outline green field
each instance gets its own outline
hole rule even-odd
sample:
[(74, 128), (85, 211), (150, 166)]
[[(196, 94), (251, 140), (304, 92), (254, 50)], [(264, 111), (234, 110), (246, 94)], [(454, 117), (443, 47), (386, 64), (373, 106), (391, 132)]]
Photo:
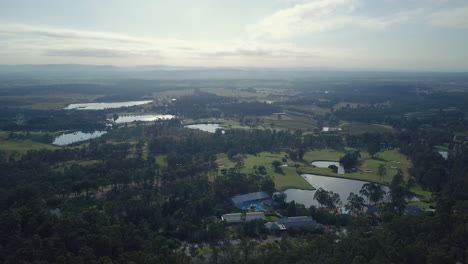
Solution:
[(389, 126), (376, 124), (369, 124), (353, 122), (351, 123), (346, 122), (342, 124), (338, 127), (341, 127), (343, 132), (345, 133), (352, 134), (373, 133), (389, 133), (393, 132), (393, 128)]
[[(244, 161), (245, 169), (242, 171), (245, 173), (253, 173), (254, 171), (253, 167), (262, 165), (266, 167), (267, 175), (273, 176), (274, 180), (276, 189), (280, 191), (285, 190), (289, 188), (295, 188), (307, 190), (313, 190), (314, 188), (297, 173), (295, 167), (293, 167), (295, 163), (293, 162), (288, 162), (288, 167), (281, 167), (283, 172), (284, 173), (279, 173), (275, 172), (271, 164), (275, 160), (281, 161), (281, 159), (287, 154), (283, 152), (277, 153), (263, 152), (256, 155), (244, 155)], [(218, 157), (217, 162), (220, 166), (220, 168), (232, 168), (235, 164), (233, 161), (229, 160), (225, 154), (219, 154)]]
[(9, 140), (8, 137), (8, 132), (4, 131), (0, 131), (0, 151), (11, 152), (16, 152), (23, 153), (32, 150), (45, 149), (43, 148), (50, 149), (58, 149), (59, 147), (48, 144), (41, 143), (29, 140)]
[[(362, 153), (361, 164), (357, 171), (344, 174), (338, 174), (327, 168), (315, 168), (310, 165), (311, 161), (322, 160), (338, 161), (345, 152), (327, 149), (315, 150), (307, 152), (304, 156), (305, 162), (294, 162), (289, 159), (287, 162), (288, 167), (282, 167), (283, 173), (276, 173), (270, 162), (276, 160), (280, 160), (287, 154), (284, 152), (276, 153), (264, 152), (254, 155), (244, 155), (244, 162), (245, 166), (244, 173), (254, 173), (253, 167), (262, 165), (267, 168), (267, 174), (273, 176), (276, 188), (281, 191), (289, 188), (308, 189), (313, 189), (296, 171), (295, 164), (299, 164), (302, 173), (306, 173), (348, 178), (368, 181), (386, 184), (390, 184), (398, 169), (402, 170), (408, 179), (408, 170), (412, 165), (405, 155), (401, 154), (398, 149), (381, 152), (376, 155), (375, 159), (371, 159), (367, 153)], [(410, 190), (422, 200), (418, 203), (424, 204), (424, 208), (432, 205), (431, 192), (423, 190), (420, 185), (417, 185)], [(234, 162), (229, 160), (225, 154), (219, 154), (217, 162), (221, 168), (230, 168), (234, 166)], [(381, 177), (377, 175), (377, 171), (380, 164), (384, 165), (387, 170), (387, 175)]]

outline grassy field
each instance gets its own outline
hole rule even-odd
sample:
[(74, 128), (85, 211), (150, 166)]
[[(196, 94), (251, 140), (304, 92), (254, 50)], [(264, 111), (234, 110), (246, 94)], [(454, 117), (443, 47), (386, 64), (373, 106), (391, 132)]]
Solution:
[[(267, 128), (280, 129), (288, 129), (308, 131), (312, 131), (317, 128), (316, 121), (310, 118), (296, 115), (286, 114), (288, 115), (281, 115), (281, 119), (278, 119), (278, 115), (273, 115), (264, 117), (264, 124)], [(270, 125), (273, 123), (273, 126)]]
[(8, 137), (8, 132), (4, 131), (0, 131), (0, 151), (11, 152), (18, 152), (22, 153), (26, 152), (30, 150), (36, 150), (45, 148), (48, 149), (55, 149), (60, 148), (49, 144), (45, 144), (29, 140), (9, 140)]
[(260, 94), (247, 91), (233, 88), (202, 88), (201, 91), (218, 95), (219, 96), (231, 97), (244, 98), (250, 98), (254, 99), (260, 96)]
[[(254, 171), (253, 167), (262, 165), (266, 167), (267, 174), (273, 177), (275, 183), (276, 189), (281, 191), (290, 188), (295, 188), (307, 190), (313, 190), (314, 188), (297, 173), (293, 162), (288, 162), (288, 167), (282, 167), (282, 173), (276, 173), (271, 164), (274, 160), (282, 161), (280, 160), (287, 154), (283, 152), (277, 153), (263, 152), (256, 155), (244, 155), (244, 163), (245, 167), (243, 171), (245, 173), (253, 173)], [(219, 154), (217, 161), (221, 168), (229, 168), (233, 167), (235, 163), (229, 159), (225, 154)]]
[[(253, 167), (262, 165), (267, 168), (267, 174), (274, 176), (275, 184), (278, 190), (282, 190), (290, 188), (310, 189), (310, 185), (296, 172), (295, 163), (299, 164), (300, 170), (304, 173), (316, 174), (330, 176), (335, 176), (369, 181), (387, 184), (391, 183), (391, 181), (399, 168), (407, 175), (408, 170), (411, 166), (410, 161), (397, 150), (392, 150), (376, 154), (376, 159), (371, 159), (367, 153), (362, 153), (361, 164), (357, 171), (351, 173), (341, 174), (336, 173), (327, 168), (317, 168), (310, 165), (314, 160), (323, 160), (338, 161), (340, 157), (344, 155), (345, 152), (328, 149), (322, 150), (314, 150), (305, 153), (304, 158), (305, 162), (296, 162), (288, 160), (287, 167), (282, 167), (283, 173), (276, 173), (270, 163), (275, 160), (280, 160), (287, 154), (283, 152), (275, 153), (263, 152), (257, 155), (244, 155), (244, 162), (245, 166), (244, 173), (253, 173)], [(234, 166), (234, 162), (229, 160), (226, 155), (218, 155), (217, 163), (223, 168), (230, 168)], [(377, 175), (377, 171), (380, 164), (383, 164), (387, 169), (387, 175), (381, 177)]]
[(351, 123), (346, 122), (346, 123), (341, 124), (340, 126), (343, 130), (343, 132), (351, 134), (373, 133), (389, 133), (393, 132), (393, 128), (389, 126), (374, 124), (369, 124), (353, 122)]

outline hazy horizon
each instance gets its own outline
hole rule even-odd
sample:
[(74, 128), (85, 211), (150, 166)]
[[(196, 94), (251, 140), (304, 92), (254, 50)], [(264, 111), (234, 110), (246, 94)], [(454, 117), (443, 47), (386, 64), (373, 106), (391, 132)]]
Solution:
[(398, 0), (373, 1), (369, 0), (262, 0), (247, 2), (228, 0), (223, 1), (205, 0), (195, 2), (185, 1), (128, 1), (120, 0), (84, 1), (24, 0), (20, 1), (7, 0), (0, 2), (0, 56), (2, 65), (22, 65), (67, 64), (128, 66), (149, 66), (160, 65), (181, 67), (232, 68), (326, 69), (334, 70), (419, 71), (468, 72), (468, 53), (465, 46), (468, 41), (468, 2), (455, 0), (402, 1)]

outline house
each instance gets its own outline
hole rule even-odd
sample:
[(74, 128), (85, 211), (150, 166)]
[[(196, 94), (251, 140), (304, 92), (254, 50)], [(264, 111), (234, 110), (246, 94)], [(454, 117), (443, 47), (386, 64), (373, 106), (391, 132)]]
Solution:
[(366, 215), (378, 218), (380, 218), (381, 210), (381, 209), (376, 207), (370, 206), (365, 206), (363, 209), (363, 210)]
[(240, 223), (252, 221), (257, 220), (266, 220), (265, 214), (262, 212), (249, 212), (247, 213), (239, 213), (223, 214), (221, 217), (222, 220), (227, 222), (228, 223)]
[(238, 208), (242, 208), (244, 204), (250, 204), (259, 203), (263, 201), (267, 201), (271, 199), (270, 195), (265, 192), (253, 192), (255, 193), (251, 193), (240, 195), (235, 196), (230, 199), (233, 204)]
[(317, 223), (312, 217), (306, 216), (299, 216), (297, 217), (293, 217), (281, 218), (277, 220), (277, 223), (283, 225), (288, 229), (293, 228), (300, 228), (309, 227), (314, 228), (318, 224)]
[(423, 211), (417, 206), (415, 205), (409, 205), (407, 206), (406, 206), (404, 211), (404, 215), (416, 216), (421, 215)]
[(304, 228), (313, 229), (317, 228), (318, 224), (317, 223), (312, 217), (306, 216), (300, 216), (298, 217), (293, 217), (281, 218), (279, 219), (275, 222), (269, 222), (265, 224), (265, 226), (269, 231), (273, 233), (277, 233), (281, 231), (285, 231), (287, 230)]

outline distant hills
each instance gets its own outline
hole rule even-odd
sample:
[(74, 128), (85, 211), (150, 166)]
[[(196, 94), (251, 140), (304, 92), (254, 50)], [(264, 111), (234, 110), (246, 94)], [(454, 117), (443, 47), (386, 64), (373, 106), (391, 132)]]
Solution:
[(90, 80), (103, 79), (218, 79), (297, 79), (320, 78), (334, 78), (338, 77), (343, 78), (357, 77), (362, 78), (383, 78), (387, 77), (398, 78), (417, 78), (422, 77), (427, 78), (429, 74), (432, 77), (467, 77), (468, 73), (427, 73), (388, 71), (381, 71), (369, 69), (357, 70), (344, 69), (316, 68), (233, 68), (183, 67), (160, 65), (153, 65), (129, 67), (106, 65), (57, 64), (35, 65), (0, 65), (0, 80), (81, 80), (86, 79)]

